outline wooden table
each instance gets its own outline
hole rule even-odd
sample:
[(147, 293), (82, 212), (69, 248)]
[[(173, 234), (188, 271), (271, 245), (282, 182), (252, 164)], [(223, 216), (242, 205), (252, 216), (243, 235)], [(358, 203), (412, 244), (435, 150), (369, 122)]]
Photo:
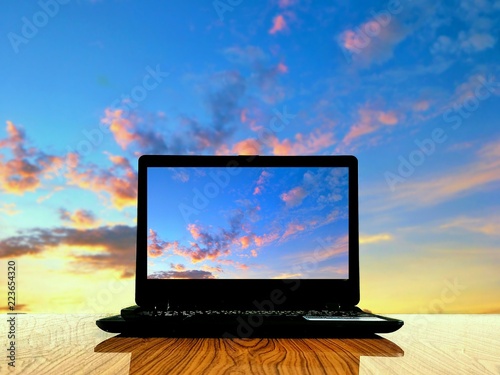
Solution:
[(1, 319), (3, 351), (0, 361), (0, 373), (39, 374), (256, 374), (476, 374), (500, 374), (500, 315), (392, 315), (405, 321), (405, 326), (397, 332), (367, 339), (259, 339), (137, 338), (115, 337), (98, 329), (95, 324), (98, 315), (47, 315), (24, 314), (15, 316), (15, 368), (8, 368), (10, 316), (3, 315)]

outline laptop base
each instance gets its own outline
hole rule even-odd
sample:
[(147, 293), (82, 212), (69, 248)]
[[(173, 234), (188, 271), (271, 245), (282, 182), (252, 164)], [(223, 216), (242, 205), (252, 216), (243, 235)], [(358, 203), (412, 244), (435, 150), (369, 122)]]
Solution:
[(120, 333), (127, 336), (144, 337), (214, 337), (233, 338), (278, 337), (359, 337), (370, 336), (377, 333), (389, 333), (398, 329), (404, 324), (401, 320), (360, 312), (360, 316), (345, 318), (338, 316), (303, 315), (295, 316), (272, 315), (265, 311), (263, 315), (256, 314), (252, 315), (223, 314), (207, 316), (199, 314), (184, 316), (166, 317), (144, 317), (135, 311), (142, 311), (136, 305), (122, 310), (122, 315), (118, 315), (100, 319), (96, 323), (99, 328), (110, 333)]

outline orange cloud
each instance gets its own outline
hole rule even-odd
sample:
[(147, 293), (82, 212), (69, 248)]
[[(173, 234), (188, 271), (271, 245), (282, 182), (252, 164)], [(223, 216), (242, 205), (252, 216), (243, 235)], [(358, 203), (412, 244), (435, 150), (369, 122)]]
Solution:
[(59, 212), (60, 218), (64, 221), (71, 223), (74, 227), (79, 228), (90, 228), (98, 226), (99, 222), (95, 216), (91, 211), (82, 209), (77, 210), (72, 213), (64, 209), (60, 209)]
[(219, 266), (215, 267), (207, 265), (205, 265), (201, 267), (203, 271), (204, 270), (213, 273), (219, 273), (223, 272), (223, 271), (222, 267)]
[(149, 256), (153, 258), (160, 257), (166, 252), (172, 250), (175, 252), (179, 249), (178, 241), (170, 242), (164, 241), (160, 239), (156, 231), (150, 228), (149, 230), (148, 239), (147, 251)]
[(376, 131), (383, 125), (394, 125), (398, 123), (398, 118), (394, 111), (390, 111), (386, 112), (378, 110), (374, 110), (363, 108), (359, 110), (360, 120), (350, 128), (349, 132), (346, 135), (342, 141), (346, 144), (350, 144), (353, 140), (362, 136), (368, 134), (372, 133)]
[(123, 110), (119, 109), (115, 110), (105, 109), (105, 116), (101, 120), (102, 123), (107, 124), (114, 137), (116, 142), (120, 145), (122, 149), (126, 149), (131, 142), (139, 140), (140, 137), (136, 134), (132, 132), (134, 125), (130, 120), (123, 117)]
[(287, 207), (293, 207), (301, 204), (303, 199), (308, 195), (304, 188), (303, 188), (299, 186), (294, 188), (287, 192), (282, 193), (280, 196), (281, 200), (285, 203)]
[(229, 259), (217, 259), (216, 262), (220, 264), (233, 267), (238, 269), (245, 270), (249, 269), (249, 266), (245, 264)]
[(262, 144), (257, 140), (253, 138), (249, 138), (236, 143), (236, 144), (230, 148), (228, 145), (224, 144), (218, 147), (216, 151), (216, 155), (254, 155), (262, 153)]
[(191, 247), (189, 248), (179, 247), (173, 250), (178, 255), (189, 258), (193, 264), (206, 260), (213, 260), (211, 261), (217, 260), (220, 256), (225, 255), (228, 251), (224, 251), (224, 252), (217, 248), (208, 250), (209, 249), (202, 249), (199, 245), (195, 243), (191, 243)]
[(8, 193), (21, 194), (28, 191), (36, 191), (41, 185), (41, 179), (45, 178), (49, 179), (56, 175), (62, 167), (64, 163), (62, 158), (46, 154), (33, 147), (26, 149), (26, 141), (24, 132), (14, 125), (11, 121), (7, 121), (7, 128), (8, 138), (0, 140), (0, 148), (10, 149), (13, 156), (11, 159), (4, 162), (4, 158), (0, 155), (0, 188)]
[(148, 244), (147, 248), (148, 254), (151, 257), (157, 257), (162, 255), (163, 253), (163, 248), (156, 232), (152, 229), (149, 230), (148, 239)]
[(478, 218), (474, 218), (462, 216), (448, 223), (441, 225), (441, 228), (447, 229), (450, 228), (455, 228), (461, 231), (467, 231), (479, 233), (490, 236), (500, 236), (500, 216), (495, 216), (486, 217)]
[(292, 235), (298, 232), (305, 230), (305, 226), (303, 224), (293, 223), (289, 223), (286, 229), (281, 238), (283, 240)]
[(234, 145), (232, 149), (232, 150), (234, 154), (243, 155), (253, 155), (260, 154), (261, 152), (261, 144), (255, 139), (250, 138), (239, 142)]
[(314, 154), (334, 144), (333, 133), (329, 132), (325, 133), (321, 133), (320, 130), (316, 130), (309, 134), (305, 135), (301, 133), (297, 133), (295, 136), (295, 141), (285, 139), (281, 141), (276, 137), (270, 137), (270, 146), (274, 155), (301, 155)]
[(180, 264), (178, 264), (170, 263), (171, 270), (172, 269), (176, 271), (182, 271), (186, 270), (186, 267), (184, 265)]
[(200, 228), (195, 224), (188, 224), (188, 226), (187, 228), (193, 238), (193, 239), (197, 240), (200, 236)]
[(442, 173), (438, 176), (427, 180), (401, 183), (403, 185), (396, 185), (396, 198), (393, 202), (398, 205), (419, 204), (434, 204), (453, 199), (459, 196), (472, 193), (479, 193), (483, 190), (488, 189), (494, 189), (500, 187), (500, 142), (496, 141), (483, 146), (477, 153), (477, 159), (467, 165), (446, 174)]
[(239, 239), (242, 249), (247, 249), (250, 244), (251, 237), (249, 236), (244, 236)]
[(68, 166), (68, 171), (65, 175), (69, 184), (92, 191), (100, 195), (104, 193), (109, 195), (113, 206), (118, 209), (122, 209), (128, 206), (132, 206), (136, 204), (137, 188), (137, 174), (126, 158), (119, 156), (109, 155), (109, 158), (113, 165), (111, 168), (104, 169), (100, 169), (93, 165), (84, 167), (80, 166), (79, 158), (77, 154), (70, 154), (69, 157), (70, 162)]
[(287, 26), (286, 22), (283, 16), (284, 15), (277, 15), (277, 16), (273, 18), (273, 24), (270, 30), (269, 29), (269, 34), (275, 34), (280, 31), (284, 30)]
[(256, 246), (261, 247), (266, 245), (278, 239), (280, 235), (276, 232), (272, 232), (274, 233), (265, 234), (261, 236), (254, 235), (254, 242)]

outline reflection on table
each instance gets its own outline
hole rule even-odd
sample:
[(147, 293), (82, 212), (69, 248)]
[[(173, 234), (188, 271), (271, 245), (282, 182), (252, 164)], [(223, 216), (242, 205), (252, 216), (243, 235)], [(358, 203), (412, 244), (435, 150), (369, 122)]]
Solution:
[[(288, 338), (234, 339), (212, 338), (132, 338), (118, 336), (101, 331), (94, 322), (103, 315), (47, 315), (24, 314), (16, 316), (15, 334), (16, 366), (14, 373), (31, 374), (152, 374), (157, 373), (180, 374), (254, 374), (281, 373), (301, 374), (306, 371), (311, 374), (457, 374), (500, 374), (500, 315), (396, 315), (406, 323), (399, 331), (379, 337), (363, 338)], [(1, 321), (5, 349), (7, 343), (8, 317), (4, 315)], [(7, 373), (9, 369), (6, 356), (0, 361), (0, 373)]]

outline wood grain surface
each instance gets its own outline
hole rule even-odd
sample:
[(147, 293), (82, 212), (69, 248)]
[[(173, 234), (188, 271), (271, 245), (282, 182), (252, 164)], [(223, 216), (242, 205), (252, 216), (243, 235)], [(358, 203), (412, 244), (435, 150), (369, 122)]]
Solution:
[[(26, 315), (16, 315), (15, 368), (8, 366), (8, 360), (4, 354), (0, 360), (0, 373), (39, 374), (383, 374), (500, 374), (500, 315), (397, 315), (406, 322), (400, 331), (377, 338), (361, 339), (334, 338), (326, 339), (305, 338), (281, 339), (170, 338), (131, 338), (116, 336), (101, 331), (95, 325), (95, 320), (103, 315)], [(7, 316), (3, 315), (1, 322), (4, 349), (9, 347)]]

